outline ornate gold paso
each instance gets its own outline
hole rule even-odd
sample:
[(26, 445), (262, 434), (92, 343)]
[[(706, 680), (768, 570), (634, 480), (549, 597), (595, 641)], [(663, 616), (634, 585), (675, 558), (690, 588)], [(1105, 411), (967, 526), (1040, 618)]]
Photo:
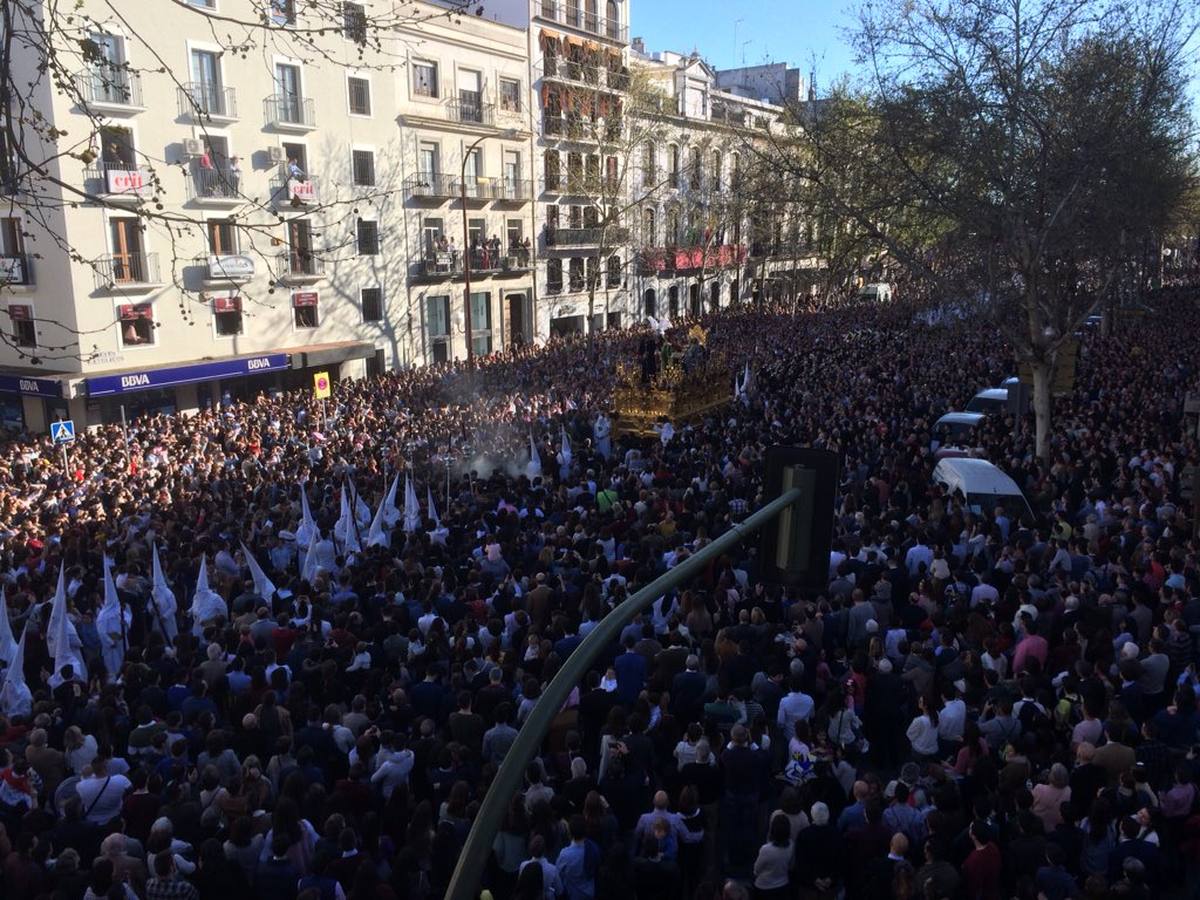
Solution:
[[(619, 434), (632, 434), (643, 438), (657, 435), (656, 426), (667, 420), (674, 425), (699, 418), (711, 411), (732, 402), (732, 376), (725, 354), (715, 353), (708, 357), (700, 368), (687, 373), (676, 357), (647, 384), (642, 382), (638, 370), (627, 362), (617, 366), (617, 383), (614, 390), (613, 407), (616, 413), (614, 429)], [(688, 334), (703, 345), (707, 335), (697, 325), (692, 331), (700, 330), (699, 336)]]

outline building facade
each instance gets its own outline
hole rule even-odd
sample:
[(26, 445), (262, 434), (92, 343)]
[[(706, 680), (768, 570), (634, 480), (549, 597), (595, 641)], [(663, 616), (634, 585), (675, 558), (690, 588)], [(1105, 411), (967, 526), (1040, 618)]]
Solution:
[(61, 416), (89, 426), (149, 411), (190, 411), (269, 389), (311, 386), (316, 373), (342, 378), (490, 353), (556, 335), (629, 325), (648, 315), (678, 317), (779, 292), (777, 272), (800, 263), (779, 257), (798, 225), (787, 210), (752, 208), (742, 195), (741, 172), (749, 147), (783, 120), (785, 108), (751, 95), (773, 79), (795, 90), (788, 71), (724, 77), (694, 55), (650, 54), (629, 39), (629, 0), (488, 0), (484, 16), (462, 15), (448, 2), (345, 1), (338, 22), (293, 0), (258, 0), (198, 0), (155, 7), (153, 28), (136, 29), (141, 3), (83, 0), (82, 13), (47, 30), (58, 42), (48, 54), (74, 74), (67, 84), (36, 74), (47, 56), (27, 48), (13, 63), (32, 85), (24, 101), (73, 142), (36, 130), (27, 135), (24, 157), (46, 159), (45, 176), (26, 168), (0, 186), (11, 202), (0, 226), (0, 423), (41, 430)]

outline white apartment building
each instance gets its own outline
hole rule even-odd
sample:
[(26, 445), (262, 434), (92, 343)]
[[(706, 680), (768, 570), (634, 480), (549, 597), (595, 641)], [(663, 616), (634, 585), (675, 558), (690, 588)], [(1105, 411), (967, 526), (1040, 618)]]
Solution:
[[(74, 75), (66, 90), (32, 74), (43, 57), (29, 48), (16, 62), (35, 84), (27, 101), (65, 134), (54, 147), (41, 148), (49, 179), (27, 173), (8, 189), (0, 272), (0, 419), (37, 431), (64, 415), (81, 427), (151, 410), (190, 410), (264, 389), (311, 385), (314, 372), (349, 378), (465, 352), (465, 339), (451, 335), (466, 279), (453, 271), (445, 278), (420, 250), (428, 217), (440, 216), (446, 233), (460, 227), (461, 207), (441, 197), (470, 145), (467, 230), (498, 237), (516, 227), (533, 236), (525, 31), (472, 16), (452, 17), (438, 4), (363, 0), (341, 4), (342, 20), (330, 23), (325, 3), (319, 21), (297, 0), (190, 0), (188, 4), (85, 0), (52, 52)], [(475, 348), (485, 352), (530, 331), (532, 278), (492, 254), (471, 287), (476, 306)], [(437, 180), (419, 187), (425, 145), (435, 143)], [(419, 59), (432, 64), (436, 88), (424, 83)], [(434, 287), (446, 299), (432, 324)]]
[(626, 203), (628, 189), (625, 109), (629, 77), (628, 62), (629, 0), (488, 0), (486, 14), (527, 30), (536, 173), (536, 332), (538, 336), (575, 333), (629, 324), (637, 309), (628, 285), (631, 270), (628, 227), (608, 214)]
[(401, 132), (399, 167), (404, 189), (403, 254), (408, 266), (408, 299), (404, 328), (411, 362), (435, 363), (466, 356), (468, 327), (473, 354), (481, 355), (535, 339), (534, 280), (536, 225), (532, 165), (534, 152), (526, 29), (481, 18), (466, 16), (460, 22), (426, 16), (400, 31), (405, 53), (396, 106)]
[[(630, 66), (642, 74), (656, 96), (656, 106), (639, 114), (655, 119), (657, 127), (638, 152), (633, 235), (637, 262), (630, 287), (642, 316), (668, 317), (697, 316), (732, 304), (782, 298), (804, 290), (802, 274), (818, 263), (811, 255), (797, 253), (804, 225), (798, 210), (763, 200), (770, 192), (771, 176), (755, 169), (756, 147), (786, 126), (789, 110), (782, 104), (753, 97), (753, 90), (721, 88), (747, 80), (714, 70), (700, 56), (666, 52), (647, 53), (640, 38), (633, 41)], [(771, 67), (771, 74), (784, 83), (785, 67)]]

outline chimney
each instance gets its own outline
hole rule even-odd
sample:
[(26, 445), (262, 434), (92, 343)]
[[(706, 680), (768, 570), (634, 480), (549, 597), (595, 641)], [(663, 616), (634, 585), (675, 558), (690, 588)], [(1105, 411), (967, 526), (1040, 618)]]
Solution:
[(645, 43), (643, 37), (635, 37), (632, 42), (632, 49), (640, 54), (645, 54)]

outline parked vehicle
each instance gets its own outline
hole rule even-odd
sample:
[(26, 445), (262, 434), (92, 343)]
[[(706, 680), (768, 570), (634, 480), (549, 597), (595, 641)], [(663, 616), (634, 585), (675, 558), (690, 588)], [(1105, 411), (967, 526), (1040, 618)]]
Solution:
[(1002, 414), (1007, 410), (1008, 398), (1008, 388), (990, 388), (979, 391), (966, 405), (966, 411), (988, 414)]
[(986, 460), (973, 458), (946, 458), (938, 462), (934, 468), (933, 481), (944, 486), (950, 495), (960, 494), (969, 509), (976, 514), (989, 514), (997, 507), (1002, 508), (1009, 517), (1030, 523), (1034, 521), (1033, 511), (1015, 481), (999, 468)]

